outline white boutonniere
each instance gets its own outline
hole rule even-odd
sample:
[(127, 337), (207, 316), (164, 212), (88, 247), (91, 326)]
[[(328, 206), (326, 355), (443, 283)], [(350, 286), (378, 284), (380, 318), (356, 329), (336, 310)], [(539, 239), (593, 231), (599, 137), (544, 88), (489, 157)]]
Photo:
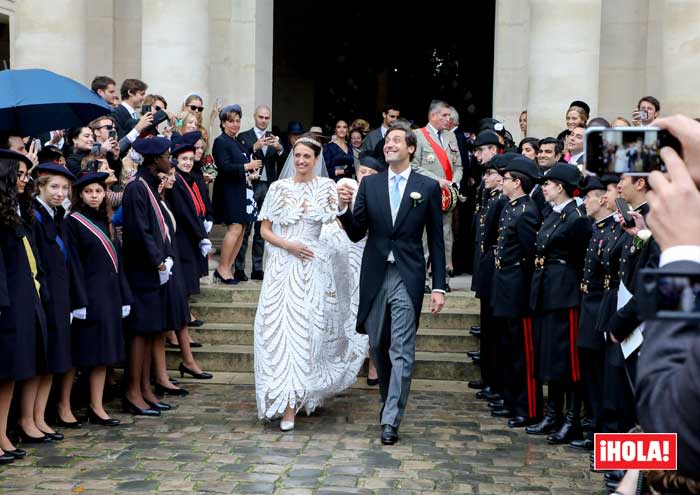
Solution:
[(412, 207), (415, 207), (423, 201), (422, 196), (419, 192), (413, 191), (415, 192), (411, 192), (409, 196), (412, 200)]

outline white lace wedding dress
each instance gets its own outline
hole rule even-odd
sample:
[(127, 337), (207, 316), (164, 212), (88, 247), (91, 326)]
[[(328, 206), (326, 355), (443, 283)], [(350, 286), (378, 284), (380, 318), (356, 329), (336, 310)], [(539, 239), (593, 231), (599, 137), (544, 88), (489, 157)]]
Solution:
[(258, 417), (271, 419), (282, 415), (288, 405), (310, 413), (326, 399), (349, 387), (354, 383), (367, 351), (367, 337), (356, 333), (353, 320), (351, 329), (342, 316), (350, 305), (350, 294), (337, 292), (336, 276), (344, 277), (334, 269), (334, 259), (342, 258), (335, 243), (320, 239), (323, 225), (336, 222), (337, 196), (335, 184), (331, 179), (317, 177), (306, 183), (296, 183), (290, 178), (272, 183), (257, 220), (271, 220), (273, 232), (284, 239), (302, 242), (315, 254), (312, 260), (301, 260), (287, 251), (266, 243), (265, 278), (262, 286), (254, 328), (254, 356), (256, 393)]

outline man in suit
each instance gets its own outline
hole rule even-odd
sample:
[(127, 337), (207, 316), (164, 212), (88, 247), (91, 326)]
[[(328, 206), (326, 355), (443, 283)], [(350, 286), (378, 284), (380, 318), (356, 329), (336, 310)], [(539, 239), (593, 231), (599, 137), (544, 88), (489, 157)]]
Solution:
[(574, 128), (567, 138), (568, 149), (571, 156), (569, 160), (570, 164), (580, 165), (584, 163), (584, 143), (585, 127), (582, 125)]
[[(416, 132), (417, 146), (412, 162), (415, 171), (438, 181), (441, 188), (458, 187), (462, 177), (462, 165), (460, 153), (455, 134), (448, 130), (451, 108), (446, 102), (439, 100), (433, 100), (430, 105), (428, 115), (429, 124)], [(443, 216), (443, 233), (445, 249), (445, 257), (448, 274), (452, 271), (452, 246), (453, 242), (452, 227), (452, 212), (445, 212)], [(434, 270), (435, 261), (431, 259), (431, 266)]]
[[(254, 198), (259, 209), (262, 205), (271, 183), (277, 180), (279, 160), (284, 151), (283, 147), (278, 136), (274, 136), (267, 129), (271, 121), (271, 108), (266, 105), (258, 105), (254, 113), (254, 127), (238, 135), (237, 140), (246, 148), (248, 156), (262, 161), (262, 167), (257, 177), (252, 180), (254, 192)], [(252, 269), (251, 278), (255, 280), (264, 280), (263, 261), (264, 243), (260, 231), (261, 222), (255, 222), (254, 229), (252, 259)], [(245, 273), (245, 260), (252, 224), (247, 224), (241, 247), (235, 261), (235, 267), (234, 278), (245, 281), (249, 279)]]
[[(367, 151), (374, 152), (378, 143), (383, 140), (389, 127), (400, 117), (400, 110), (396, 105), (390, 104), (386, 104), (383, 109), (382, 116), (383, 120), (381, 126), (369, 132), (365, 138), (361, 147), (361, 151)], [(374, 158), (383, 159), (383, 152)]]
[(109, 105), (116, 108), (118, 99), (116, 92), (116, 81), (110, 77), (106, 76), (96, 76), (91, 83), (91, 89)]
[(136, 139), (142, 131), (153, 123), (153, 112), (148, 112), (140, 117), (135, 110), (141, 107), (148, 87), (144, 82), (137, 79), (125, 79), (122, 84), (120, 91), (122, 103), (113, 110), (112, 115), (115, 121), (119, 140), (125, 137), (132, 143)]
[(397, 124), (388, 129), (384, 151), (390, 167), (388, 171), (365, 177), (360, 184), (353, 211), (348, 208), (353, 196), (352, 189), (342, 185), (338, 188), (339, 204), (339, 218), (350, 239), (357, 243), (368, 234), (360, 276), (360, 296), (357, 320), (357, 332), (369, 334), (371, 354), (379, 375), (381, 400), (383, 404), (379, 419), (382, 426), (381, 440), (383, 444), (394, 444), (398, 439), (398, 429), (407, 403), (414, 363), (416, 334), (423, 300), (423, 287), (425, 283), (425, 260), (423, 255), (422, 234), (427, 231), (430, 256), (434, 262), (432, 291), (430, 303), (431, 314), (439, 312), (445, 303), (445, 271), (440, 189), (437, 182), (413, 171), (409, 164), (416, 147), (416, 138), (410, 127)]

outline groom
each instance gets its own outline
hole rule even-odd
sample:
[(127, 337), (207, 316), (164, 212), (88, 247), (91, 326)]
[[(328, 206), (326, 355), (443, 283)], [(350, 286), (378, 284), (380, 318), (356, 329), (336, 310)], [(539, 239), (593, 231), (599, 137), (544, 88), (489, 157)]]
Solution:
[(369, 334), (370, 351), (379, 375), (381, 397), (383, 404), (380, 420), (382, 427), (381, 442), (390, 446), (398, 440), (398, 428), (407, 403), (414, 363), (416, 334), (422, 305), (425, 282), (425, 261), (422, 244), (422, 231), (427, 230), (429, 252), (433, 267), (433, 284), (430, 305), (431, 314), (439, 312), (444, 305), (445, 277), (445, 255), (442, 229), (441, 196), (439, 183), (433, 179), (412, 171), (409, 163), (416, 148), (416, 136), (406, 124), (395, 123), (386, 132), (384, 149), (385, 159), (390, 166), (388, 171), (364, 178), (360, 185), (352, 213), (348, 208), (353, 196), (352, 189), (342, 186), (338, 187), (339, 205), (339, 217), (351, 241), (358, 242), (368, 233), (367, 242), (363, 257), (360, 279), (360, 298), (357, 319), (357, 332)]

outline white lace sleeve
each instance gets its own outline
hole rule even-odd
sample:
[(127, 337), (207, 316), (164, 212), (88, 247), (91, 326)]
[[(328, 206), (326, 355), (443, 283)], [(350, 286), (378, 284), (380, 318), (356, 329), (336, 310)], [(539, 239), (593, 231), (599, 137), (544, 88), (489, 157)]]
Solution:
[(258, 217), (258, 221), (269, 220), (274, 224), (283, 225), (287, 225), (295, 223), (299, 220), (303, 211), (299, 203), (299, 198), (294, 198), (290, 188), (291, 180), (278, 180), (271, 185), (268, 191), (264, 202)]
[(324, 224), (333, 223), (337, 217), (337, 191), (335, 182), (331, 179), (325, 178), (318, 178), (318, 186), (315, 192), (315, 198), (316, 208), (313, 209), (313, 219), (320, 221)]

